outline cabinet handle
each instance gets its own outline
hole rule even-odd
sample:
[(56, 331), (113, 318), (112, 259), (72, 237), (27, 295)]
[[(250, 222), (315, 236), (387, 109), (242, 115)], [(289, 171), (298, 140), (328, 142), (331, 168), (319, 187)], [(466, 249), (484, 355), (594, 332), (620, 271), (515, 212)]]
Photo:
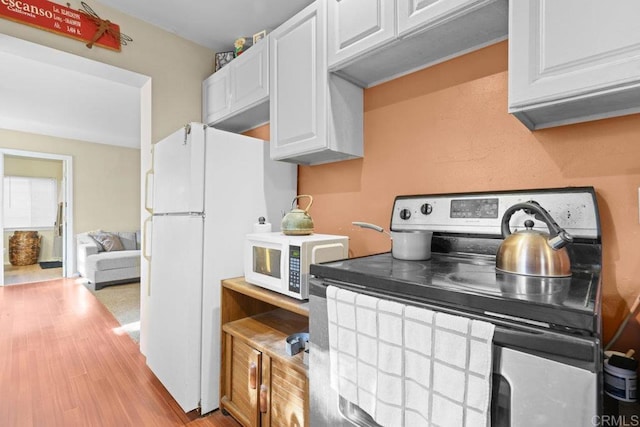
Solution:
[(255, 362), (251, 362), (249, 366), (249, 385), (251, 389), (256, 389), (257, 385), (257, 366)]
[(260, 412), (262, 413), (266, 413), (267, 411), (267, 392), (268, 390), (266, 385), (262, 384), (260, 387), (259, 400), (260, 408)]

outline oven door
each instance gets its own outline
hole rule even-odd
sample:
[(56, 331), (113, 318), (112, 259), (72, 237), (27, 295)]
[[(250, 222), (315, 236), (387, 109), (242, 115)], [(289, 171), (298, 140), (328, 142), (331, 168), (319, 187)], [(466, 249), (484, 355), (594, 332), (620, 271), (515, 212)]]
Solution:
[[(493, 371), (491, 414), (491, 426), (572, 426), (581, 427), (592, 424), (601, 411), (599, 394), (601, 374), (598, 342), (588, 338), (562, 335), (557, 333), (496, 325), (494, 336)], [(356, 406), (340, 397), (330, 386), (329, 344), (326, 299), (326, 285), (321, 280), (313, 279), (311, 284), (310, 305), (310, 420), (312, 426), (352, 426), (378, 426), (371, 418)], [(424, 306), (435, 311), (446, 311), (437, 307), (394, 298), (401, 303)], [(350, 288), (349, 285), (332, 281), (331, 285), (340, 286), (361, 293), (361, 287)], [(467, 315), (446, 310), (449, 314)], [(387, 296), (370, 295), (391, 299)]]

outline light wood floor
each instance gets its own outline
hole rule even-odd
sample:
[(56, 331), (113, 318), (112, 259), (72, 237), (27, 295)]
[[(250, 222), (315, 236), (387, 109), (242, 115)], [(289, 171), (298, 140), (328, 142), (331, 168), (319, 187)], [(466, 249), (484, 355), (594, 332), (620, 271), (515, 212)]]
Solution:
[(39, 264), (37, 264), (22, 266), (14, 266), (10, 264), (4, 264), (4, 282), (6, 285), (37, 282), (62, 278), (62, 268), (56, 268), (42, 269)]
[(113, 317), (84, 286), (71, 279), (61, 279), (47, 282), (0, 287), (0, 426), (65, 426), (214, 426), (235, 427), (239, 425), (230, 417), (226, 417), (217, 411), (208, 417), (186, 416), (146, 365), (137, 345), (127, 334), (117, 335), (112, 331), (119, 326)]

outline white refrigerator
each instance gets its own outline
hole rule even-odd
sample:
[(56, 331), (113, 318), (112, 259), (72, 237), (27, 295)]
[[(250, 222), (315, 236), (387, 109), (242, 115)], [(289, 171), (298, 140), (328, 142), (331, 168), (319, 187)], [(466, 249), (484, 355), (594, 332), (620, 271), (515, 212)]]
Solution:
[(150, 260), (149, 292), (146, 313), (141, 322), (146, 322), (147, 364), (185, 412), (197, 409), (203, 414), (218, 408), (220, 397), (219, 381), (221, 359), (220, 280), (243, 275), (243, 245), (245, 234), (252, 232), (253, 225), (262, 216), (278, 230), (282, 215), (289, 210), (297, 188), (297, 169), (295, 165), (270, 160), (268, 144), (264, 141), (211, 128), (199, 123), (191, 123), (153, 146), (153, 209), (148, 256)]

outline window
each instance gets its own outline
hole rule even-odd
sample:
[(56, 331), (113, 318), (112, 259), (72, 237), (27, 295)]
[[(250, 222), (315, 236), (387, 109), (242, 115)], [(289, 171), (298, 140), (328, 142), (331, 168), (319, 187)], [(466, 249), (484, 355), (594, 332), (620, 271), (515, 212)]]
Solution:
[(6, 176), (4, 180), (4, 225), (4, 229), (23, 228), (51, 228), (55, 225), (57, 210), (57, 180), (52, 178), (41, 178)]

